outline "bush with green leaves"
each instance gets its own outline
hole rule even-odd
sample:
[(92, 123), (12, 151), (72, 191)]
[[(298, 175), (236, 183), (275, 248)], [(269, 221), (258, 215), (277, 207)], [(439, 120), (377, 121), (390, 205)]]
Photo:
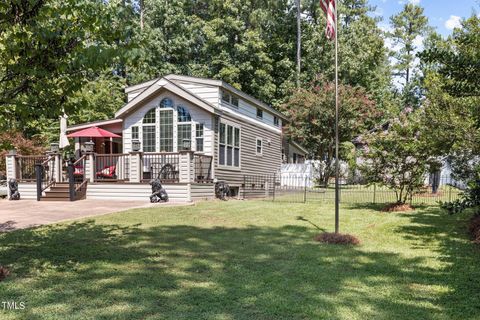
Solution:
[(399, 117), (390, 121), (388, 129), (380, 128), (377, 130), (361, 137), (362, 142), (364, 146), (361, 152), (361, 158), (362, 162), (359, 166), (360, 171), (367, 182), (371, 184), (375, 183), (388, 188), (394, 191), (396, 196), (396, 204), (401, 205), (410, 200), (415, 192), (419, 191), (424, 184), (424, 178), (427, 171), (431, 158), (427, 149), (424, 145), (424, 140), (422, 136), (422, 123), (420, 120), (422, 115), (420, 111), (414, 112), (410, 110), (405, 110)]
[(451, 202), (440, 202), (441, 207), (446, 210), (450, 214), (460, 213), (461, 212), (468, 208), (480, 207), (480, 170), (477, 174), (477, 179), (470, 181), (467, 185), (467, 189), (462, 194), (461, 198)]

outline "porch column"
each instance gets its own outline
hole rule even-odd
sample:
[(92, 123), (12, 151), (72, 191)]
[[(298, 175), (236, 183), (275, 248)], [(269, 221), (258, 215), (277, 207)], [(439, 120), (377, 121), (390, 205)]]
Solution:
[(188, 183), (192, 182), (194, 173), (193, 172), (193, 156), (194, 152), (192, 151), (184, 150), (186, 151), (180, 151), (179, 154), (179, 182), (182, 183)]
[(62, 182), (62, 157), (60, 153), (55, 153), (54, 155), (53, 153), (54, 159), (53, 175), (55, 182)]
[(16, 160), (16, 154), (14, 150), (11, 150), (6, 156), (6, 174), (7, 180), (12, 179), (10, 178), (17, 179)]
[(142, 157), (142, 152), (137, 151), (134, 151), (130, 152), (129, 160), (130, 164), (129, 168), (130, 170), (130, 179), (129, 177), (130, 182), (136, 183), (140, 183), (142, 179), (143, 174)]
[[(16, 160), (16, 151), (12, 149), (6, 157), (6, 175), (7, 183), (11, 179), (17, 179)], [(7, 193), (8, 198), (10, 198), (10, 189), (7, 184)]]
[(85, 179), (89, 180), (90, 183), (93, 183), (95, 178), (95, 170), (96, 170), (94, 153), (92, 152), (88, 152), (86, 155), (85, 162), (85, 166), (84, 171)]

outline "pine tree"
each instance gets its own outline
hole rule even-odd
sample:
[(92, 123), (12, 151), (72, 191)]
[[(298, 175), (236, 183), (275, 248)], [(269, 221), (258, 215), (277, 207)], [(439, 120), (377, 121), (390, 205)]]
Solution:
[(404, 78), (406, 87), (411, 80), (412, 76), (415, 75), (415, 58), (418, 47), (418, 43), (427, 32), (428, 30), (428, 20), (424, 13), (424, 9), (417, 5), (409, 3), (405, 5), (402, 11), (396, 15), (392, 16), (390, 19), (391, 26), (393, 31), (388, 34), (393, 41), (395, 48), (391, 53), (391, 55), (395, 60), (395, 75)]

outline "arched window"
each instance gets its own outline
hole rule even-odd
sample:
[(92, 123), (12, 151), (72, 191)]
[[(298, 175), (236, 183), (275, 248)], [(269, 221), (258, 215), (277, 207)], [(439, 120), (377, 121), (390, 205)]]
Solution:
[(189, 112), (188, 111), (184, 106), (180, 105), (177, 108), (178, 118), (178, 122), (189, 122), (191, 121), (191, 117)]
[(155, 124), (156, 120), (156, 115), (155, 108), (152, 108), (146, 113), (143, 119), (143, 124)]
[(156, 112), (155, 108), (151, 108), (145, 115), (143, 119), (142, 141), (143, 151), (146, 152), (156, 152), (156, 132), (155, 128), (156, 120)]
[(172, 99), (168, 98), (163, 98), (165, 99), (162, 99), (159, 105), (160, 108), (173, 108), (173, 103)]

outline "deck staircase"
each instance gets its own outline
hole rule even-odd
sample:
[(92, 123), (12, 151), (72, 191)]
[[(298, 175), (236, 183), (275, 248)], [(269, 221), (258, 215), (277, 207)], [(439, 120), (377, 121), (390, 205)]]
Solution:
[[(45, 191), (45, 195), (40, 196), (40, 201), (70, 201), (70, 197), (69, 184), (68, 182), (63, 182), (59, 183), (56, 183), (50, 187), (50, 189)], [(75, 193), (74, 200), (81, 200), (86, 198), (86, 192), (87, 186), (86, 188), (86, 184), (83, 188)]]

